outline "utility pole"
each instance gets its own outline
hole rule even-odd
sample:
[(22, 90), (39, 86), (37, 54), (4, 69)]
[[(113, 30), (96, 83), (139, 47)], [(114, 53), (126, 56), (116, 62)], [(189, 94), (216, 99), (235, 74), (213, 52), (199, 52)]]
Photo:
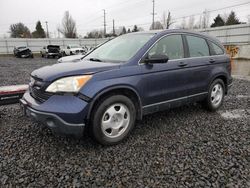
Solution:
[(153, 8), (152, 19), (152, 30), (154, 30), (155, 26), (155, 14), (156, 16), (155, 9), (155, 0), (152, 0), (153, 4)]
[(105, 9), (103, 9), (104, 13), (104, 39), (106, 35), (106, 13)]
[(48, 26), (48, 22), (46, 21), (45, 20), (47, 33), (47, 38), (49, 38), (49, 33)]
[(113, 18), (113, 37), (115, 34), (115, 20)]

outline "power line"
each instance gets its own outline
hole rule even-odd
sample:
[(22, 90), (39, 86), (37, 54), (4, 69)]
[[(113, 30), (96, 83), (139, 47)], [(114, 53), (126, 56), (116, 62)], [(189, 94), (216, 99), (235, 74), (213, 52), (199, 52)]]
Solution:
[[(250, 4), (250, 2), (245, 2), (247, 3), (242, 3), (229, 6), (216, 9), (206, 11), (209, 13), (214, 12), (221, 10), (228, 9), (228, 8), (232, 8), (244, 5)], [(172, 20), (177, 20), (189, 17), (194, 16), (202, 15), (203, 13), (204, 12), (200, 13), (199, 13), (188, 15), (175, 18)]]

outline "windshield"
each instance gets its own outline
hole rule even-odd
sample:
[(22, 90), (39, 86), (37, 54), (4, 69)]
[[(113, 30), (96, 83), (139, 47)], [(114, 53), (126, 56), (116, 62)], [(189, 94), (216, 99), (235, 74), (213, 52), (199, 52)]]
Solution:
[(95, 61), (100, 61), (100, 62), (104, 61), (117, 62), (123, 62), (127, 61), (133, 57), (141, 47), (145, 45), (154, 34), (147, 34), (143, 33), (145, 34), (130, 34), (121, 36), (114, 39), (102, 45), (98, 48), (85, 57), (84, 59)]

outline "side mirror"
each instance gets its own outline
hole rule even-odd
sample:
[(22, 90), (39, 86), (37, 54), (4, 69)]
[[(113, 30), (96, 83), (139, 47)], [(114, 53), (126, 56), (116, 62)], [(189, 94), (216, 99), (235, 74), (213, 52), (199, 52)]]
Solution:
[(146, 57), (144, 60), (145, 63), (153, 63), (151, 64), (160, 63), (167, 63), (169, 59), (168, 56), (161, 54), (155, 54), (157, 55), (153, 55), (149, 57)]

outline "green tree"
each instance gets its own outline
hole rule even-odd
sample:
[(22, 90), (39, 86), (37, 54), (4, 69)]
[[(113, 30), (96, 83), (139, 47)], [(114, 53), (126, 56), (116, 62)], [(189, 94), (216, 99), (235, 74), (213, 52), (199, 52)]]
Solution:
[(225, 24), (225, 22), (220, 15), (219, 13), (214, 20), (214, 22), (211, 26), (211, 27), (215, 27), (224, 26)]
[(133, 32), (138, 32), (139, 31), (137, 25), (134, 25), (134, 27), (132, 31)]
[(10, 37), (15, 38), (31, 38), (31, 34), (30, 31), (27, 26), (26, 27), (23, 23), (19, 22), (21, 23), (18, 23), (10, 25)]
[(46, 36), (44, 29), (43, 29), (40, 21), (38, 21), (36, 25), (36, 29), (33, 33), (32, 31), (32, 37), (37, 38), (45, 38)]
[(232, 10), (228, 17), (226, 22), (225, 25), (233, 25), (240, 24), (241, 23), (237, 17), (236, 16), (235, 12), (233, 11)]

